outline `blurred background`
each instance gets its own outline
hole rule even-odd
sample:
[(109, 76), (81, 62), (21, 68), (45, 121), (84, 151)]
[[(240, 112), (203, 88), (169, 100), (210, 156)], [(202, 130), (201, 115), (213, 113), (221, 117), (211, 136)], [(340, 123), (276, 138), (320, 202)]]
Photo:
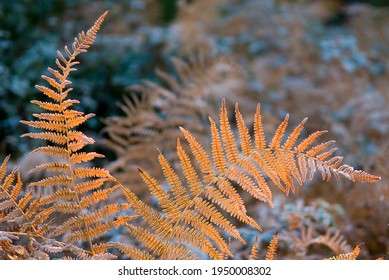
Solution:
[[(324, 129), (329, 130), (328, 138), (336, 140), (346, 163), (382, 177), (382, 181), (373, 185), (357, 185), (342, 181), (323, 183), (318, 179), (303, 187), (296, 196), (275, 198), (276, 209), (268, 209), (254, 204), (251, 211), (265, 230), (262, 238), (269, 240), (276, 230), (281, 230), (281, 252), (285, 258), (313, 258), (326, 255), (317, 243), (303, 240), (304, 230), (311, 229), (312, 240), (332, 229), (340, 229), (343, 236), (353, 247), (364, 242), (363, 258), (376, 258), (389, 253), (389, 186), (389, 0), (346, 1), (334, 0), (140, 0), (95, 1), (87, 0), (25, 0), (9, 1), (1, 0), (0, 6), (0, 157), (11, 154), (16, 164), (38, 144), (19, 137), (28, 130), (18, 121), (30, 119), (37, 107), (29, 102), (39, 96), (34, 84), (43, 84), (40, 76), (47, 73), (47, 66), (53, 67), (57, 49), (62, 50), (64, 45), (69, 44), (80, 30), (87, 30), (98, 16), (108, 9), (110, 13), (91, 50), (80, 58), (81, 64), (71, 78), (81, 104), (79, 108), (84, 112), (97, 114), (83, 126), (84, 132), (96, 140), (95, 149), (107, 154), (106, 165), (119, 175), (138, 164), (149, 170), (153, 168), (154, 160), (147, 162), (135, 157), (123, 158), (132, 149), (146, 149), (144, 143), (151, 143), (151, 147), (165, 145), (162, 150), (169, 152), (168, 144), (157, 141), (171, 137), (165, 132), (172, 128), (160, 124), (171, 120), (173, 129), (180, 125), (198, 132), (198, 138), (209, 139), (206, 115), (217, 115), (223, 97), (231, 108), (237, 101), (249, 124), (257, 103), (261, 102), (267, 134), (271, 136), (286, 113), (291, 113), (290, 124), (294, 126), (307, 116), (306, 133)], [(178, 113), (171, 115), (168, 110), (171, 100), (183, 100), (189, 103), (194, 114)], [(127, 128), (126, 136), (116, 134), (119, 126)], [(256, 235), (247, 229), (247, 238), (253, 241)], [(145, 117), (134, 124), (134, 114)], [(183, 102), (174, 101), (174, 107), (183, 108)], [(145, 124), (145, 119), (154, 114), (156, 118)], [(129, 123), (139, 128), (135, 133)], [(128, 183), (136, 184), (136, 178)], [(311, 253), (316, 249), (322, 253)]]

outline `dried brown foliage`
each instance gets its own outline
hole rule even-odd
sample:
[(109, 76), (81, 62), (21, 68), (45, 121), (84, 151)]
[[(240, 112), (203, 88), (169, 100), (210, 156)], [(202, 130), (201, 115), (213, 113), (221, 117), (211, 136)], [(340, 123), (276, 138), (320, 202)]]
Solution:
[[(21, 178), (15, 170), (6, 175), (7, 157), (0, 166), (0, 257), (4, 259), (48, 259), (52, 258), (109, 259), (117, 257), (108, 250), (117, 250), (124, 256), (134, 259), (196, 259), (200, 258), (223, 259), (235, 256), (230, 237), (243, 244), (247, 242), (238, 225), (247, 225), (258, 231), (263, 230), (250, 213), (246, 197), (274, 208), (274, 193), (295, 193), (306, 181), (312, 181), (316, 173), (320, 173), (322, 181), (343, 177), (353, 182), (375, 183), (381, 178), (342, 163), (343, 157), (336, 155), (332, 140), (317, 141), (326, 131), (321, 128), (307, 135), (303, 133), (306, 117), (289, 132), (288, 128), (289, 114), (272, 129), (272, 138), (266, 137), (260, 104), (257, 105), (254, 117), (249, 127), (236, 102), (234, 119), (228, 115), (228, 101), (223, 101), (217, 123), (215, 115), (222, 96), (242, 87), (235, 67), (220, 59), (205, 66), (201, 59), (188, 64), (179, 59), (173, 60), (178, 74), (177, 80), (164, 72), (157, 72), (166, 87), (148, 81), (135, 89), (142, 95), (125, 100), (121, 107), (127, 116), (107, 119), (108, 144), (117, 154), (119, 159), (106, 169), (93, 166), (92, 159), (104, 157), (98, 153), (80, 151), (95, 141), (79, 130), (78, 126), (93, 116), (76, 110), (72, 106), (80, 101), (69, 97), (71, 92), (69, 75), (77, 64), (76, 56), (87, 51), (108, 12), (105, 12), (87, 33), (80, 33), (70, 49), (65, 47), (65, 55), (58, 51), (57, 70), (47, 68), (53, 77), (41, 76), (50, 86), (35, 86), (46, 96), (48, 101), (34, 100), (43, 112), (34, 114), (36, 120), (21, 122), (40, 131), (27, 133), (23, 136), (48, 142), (31, 153), (43, 153), (51, 156), (56, 160), (33, 167), (32, 172), (44, 170), (50, 173), (44, 178), (30, 184), (31, 188), (53, 188), (52, 192), (36, 196), (32, 190), (25, 192)], [(329, 230), (314, 237), (312, 228), (303, 226), (297, 217), (290, 225), (290, 230), (300, 230), (300, 236), (295, 237), (295, 247), (306, 255), (305, 249), (313, 245), (325, 245), (338, 256), (333, 259), (356, 259), (360, 251), (358, 245), (352, 253), (345, 252), (349, 247), (341, 233)], [(298, 59), (308, 60), (309, 54), (299, 51), (298, 42), (289, 46), (294, 59), (285, 69), (293, 73), (309, 70), (309, 62), (298, 69), (291, 66)], [(151, 205), (137, 196), (138, 180), (132, 179), (136, 172), (154, 197), (157, 205)], [(277, 250), (285, 240), (282, 232), (275, 235), (268, 248), (265, 259), (275, 259)], [(127, 233), (120, 241), (105, 240), (109, 231), (116, 231), (123, 226)], [(259, 247), (256, 239), (249, 258), (257, 260)], [(219, 80), (220, 65), (228, 68), (226, 80)], [(158, 145), (160, 149), (156, 156), (159, 166), (150, 152)], [(215, 7), (225, 1), (215, 1)], [(198, 0), (196, 6), (206, 3)], [(127, 203), (121, 201), (125, 196)], [(210, 125), (210, 134), (206, 129)], [(182, 133), (178, 135), (178, 126)], [(300, 32), (298, 23), (295, 27)]]

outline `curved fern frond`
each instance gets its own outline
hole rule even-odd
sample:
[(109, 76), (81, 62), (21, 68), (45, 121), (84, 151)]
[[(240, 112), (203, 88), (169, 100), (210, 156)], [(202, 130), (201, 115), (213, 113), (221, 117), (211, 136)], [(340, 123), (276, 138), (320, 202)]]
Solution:
[[(277, 249), (278, 245), (278, 233), (276, 233), (273, 238), (270, 242), (267, 248), (265, 260), (275, 260), (276, 258)], [(251, 250), (249, 257), (249, 260), (257, 260), (259, 259), (258, 248), (259, 250), (258, 237), (257, 235), (256, 238)]]
[(361, 250), (359, 246), (356, 246), (354, 250), (353, 251), (348, 253), (342, 254), (328, 258), (322, 259), (325, 260), (356, 260), (358, 256), (359, 255)]
[(321, 235), (311, 240), (311, 244), (322, 244), (326, 246), (331, 249), (334, 253), (336, 255), (343, 254), (347, 252), (350, 252), (352, 248), (351, 247), (348, 243), (345, 238), (340, 232), (341, 231), (336, 231), (333, 235), (331, 230), (329, 229), (328, 229), (325, 235)]
[[(183, 148), (179, 138), (177, 142), (177, 152), (182, 170), (182, 177), (174, 169), (163, 155), (159, 154), (159, 161), (168, 186), (164, 187), (142, 169), (138, 169), (142, 179), (159, 202), (164, 216), (160, 215), (150, 209), (146, 220), (156, 233), (155, 238), (169, 242), (175, 237), (177, 232), (194, 232), (196, 236), (208, 239), (207, 244), (214, 244), (220, 253), (215, 254), (208, 250), (207, 254), (211, 257), (220, 257), (226, 254), (230, 255), (226, 241), (214, 228), (220, 228), (224, 232), (237, 239), (244, 242), (239, 233), (229, 220), (228, 216), (234, 217), (243, 222), (253, 226), (260, 230), (259, 226), (253, 219), (248, 216), (241, 194), (242, 190), (257, 199), (272, 206), (272, 193), (268, 184), (266, 178), (287, 194), (295, 191), (295, 181), (300, 185), (306, 182), (308, 172), (310, 180), (318, 170), (322, 175), (322, 180), (329, 180), (332, 174), (336, 177), (343, 176), (353, 181), (366, 182), (374, 182), (381, 179), (377, 176), (371, 175), (363, 171), (355, 170), (347, 165), (340, 165), (343, 158), (336, 156), (331, 158), (333, 151), (325, 151), (334, 141), (320, 143), (312, 147), (314, 140), (326, 131), (316, 132), (299, 142), (298, 139), (303, 129), (306, 118), (285, 138), (289, 116), (287, 115), (276, 131), (269, 144), (266, 143), (260, 113), (260, 106), (258, 105), (254, 123), (254, 143), (237, 105), (235, 107), (236, 120), (240, 141), (236, 140), (229, 121), (225, 102), (223, 100), (220, 116), (220, 127), (210, 118), (212, 138), (212, 158), (207, 154), (202, 146), (189, 131), (180, 128), (189, 145), (189, 149), (199, 168)], [(129, 195), (127, 189), (127, 197), (139, 215), (145, 216), (145, 206), (142, 202), (134, 201), (134, 194)], [(278, 236), (276, 235), (269, 248), (268, 258), (274, 258)]]

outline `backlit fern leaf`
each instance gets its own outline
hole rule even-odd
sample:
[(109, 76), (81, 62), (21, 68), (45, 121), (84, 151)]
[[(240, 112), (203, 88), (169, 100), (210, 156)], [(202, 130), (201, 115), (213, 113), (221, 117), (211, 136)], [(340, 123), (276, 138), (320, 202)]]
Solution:
[[(71, 83), (69, 79), (70, 73), (76, 70), (75, 66), (79, 63), (76, 59), (79, 54), (86, 52), (93, 43), (97, 33), (108, 12), (105, 12), (86, 33), (82, 32), (75, 39), (70, 49), (65, 45), (64, 54), (58, 51), (58, 57), (56, 63), (58, 70), (47, 68), (53, 77), (41, 76), (50, 86), (35, 86), (39, 91), (46, 95), (49, 101), (35, 100), (31, 103), (38, 105), (44, 112), (33, 115), (36, 121), (20, 121), (24, 124), (44, 131), (27, 133), (21, 136), (48, 141), (50, 144), (35, 149), (32, 153), (38, 152), (54, 156), (57, 160), (37, 166), (30, 171), (48, 170), (53, 174), (29, 185), (35, 187), (51, 188), (55, 187), (56, 191), (49, 195), (41, 198), (41, 202), (46, 208), (64, 215), (64, 220), (50, 231), (49, 237), (54, 237), (68, 233), (64, 240), (71, 243), (82, 241), (88, 241), (91, 257), (104, 255), (104, 247), (97, 247), (92, 241), (112, 229), (125, 224), (135, 217), (118, 216), (119, 213), (128, 208), (129, 204), (106, 204), (103, 208), (96, 207), (101, 201), (107, 201), (109, 196), (119, 187), (112, 184), (113, 178), (106, 169), (100, 168), (85, 166), (95, 158), (100, 158), (104, 156), (94, 152), (87, 153), (80, 151), (86, 146), (94, 143), (94, 140), (76, 129), (95, 114), (85, 114), (72, 108), (73, 104), (79, 104), (78, 100), (68, 98), (72, 88), (67, 88)], [(88, 251), (82, 251), (81, 258), (87, 258)], [(111, 216), (117, 216), (113, 221)], [(111, 185), (105, 184), (111, 181)]]
[[(140, 201), (128, 190), (124, 190), (130, 203), (151, 227), (154, 232), (147, 232), (147, 237), (160, 242), (171, 242), (177, 238), (179, 232), (193, 233), (191, 238), (185, 238), (188, 246), (198, 247), (199, 240), (206, 240), (207, 248), (206, 252), (212, 259), (224, 258), (225, 254), (230, 255), (227, 242), (217, 228), (244, 242), (236, 228), (229, 220), (229, 215), (260, 230), (259, 225), (248, 215), (239, 189), (244, 190), (253, 197), (272, 206), (272, 193), (265, 179), (266, 177), (288, 195), (290, 190), (295, 191), (294, 181), (302, 185), (307, 179), (306, 173), (310, 172), (310, 180), (316, 171), (320, 171), (323, 179), (329, 180), (332, 173), (336, 177), (343, 176), (354, 181), (373, 182), (381, 178), (355, 169), (347, 165), (340, 165), (342, 158), (337, 156), (331, 158), (332, 152), (324, 151), (332, 142), (321, 143), (310, 148), (314, 140), (325, 132), (317, 132), (299, 142), (297, 141), (302, 131), (306, 118), (295, 128), (287, 139), (282, 141), (287, 128), (288, 114), (278, 128), (270, 143), (266, 143), (263, 131), (259, 105), (258, 105), (254, 123), (254, 144), (236, 104), (235, 110), (240, 142), (237, 141), (230, 125), (225, 102), (223, 102), (220, 117), (220, 129), (210, 117), (212, 137), (212, 160), (205, 150), (190, 132), (182, 128), (181, 129), (200, 170), (196, 169), (194, 164), (181, 145), (181, 140), (177, 140), (177, 152), (183, 173), (183, 180), (161, 153), (159, 157), (159, 161), (168, 186), (164, 187), (143, 170), (139, 169), (141, 177), (161, 205), (163, 216)], [(269, 258), (274, 257), (277, 239), (277, 235), (269, 250)], [(147, 246), (157, 256), (163, 254), (151, 246)], [(136, 237), (141, 237), (139, 232)]]

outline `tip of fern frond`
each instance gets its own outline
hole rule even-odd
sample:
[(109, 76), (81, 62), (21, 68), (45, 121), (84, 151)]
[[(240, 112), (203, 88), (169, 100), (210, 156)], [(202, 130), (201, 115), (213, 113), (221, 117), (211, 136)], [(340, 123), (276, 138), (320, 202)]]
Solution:
[(100, 17), (101, 21), (102, 20), (108, 15), (109, 11), (110, 10), (106, 10)]
[(181, 148), (181, 140), (178, 136), (177, 141), (177, 148)]
[(227, 249), (225, 252), (229, 257), (233, 257), (233, 254), (231, 253), (232, 252)]
[(14, 168), (13, 169), (11, 172), (11, 173), (15, 173), (18, 172), (19, 168), (20, 170), (20, 166), (17, 166)]
[(262, 232), (263, 231), (261, 227), (255, 222), (252, 226), (256, 228), (258, 231)]
[(208, 119), (212, 125), (213, 124), (215, 123), (213, 119), (211, 118), (213, 117), (208, 116)]
[(238, 236), (237, 238), (242, 244), (246, 245), (247, 243), (246, 242), (242, 237)]

